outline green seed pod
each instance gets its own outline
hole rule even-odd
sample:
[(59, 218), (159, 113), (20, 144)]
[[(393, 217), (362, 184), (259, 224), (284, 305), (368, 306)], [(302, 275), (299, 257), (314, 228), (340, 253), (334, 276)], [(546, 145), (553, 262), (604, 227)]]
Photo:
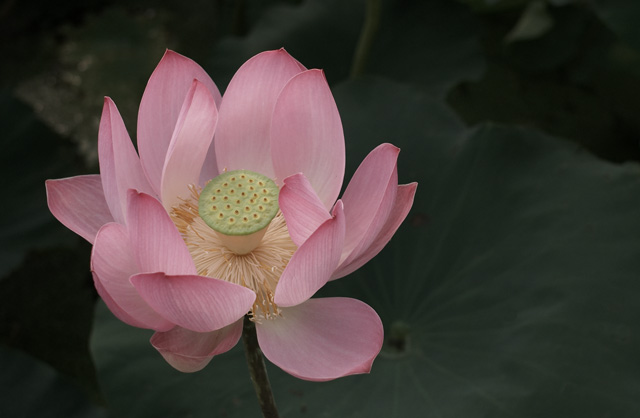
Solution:
[(253, 234), (267, 227), (279, 210), (278, 201), (279, 188), (272, 180), (265, 176), (248, 170), (235, 170), (221, 174), (209, 182), (202, 191), (199, 200), (199, 215), (209, 227), (222, 234), (233, 236), (241, 236)]

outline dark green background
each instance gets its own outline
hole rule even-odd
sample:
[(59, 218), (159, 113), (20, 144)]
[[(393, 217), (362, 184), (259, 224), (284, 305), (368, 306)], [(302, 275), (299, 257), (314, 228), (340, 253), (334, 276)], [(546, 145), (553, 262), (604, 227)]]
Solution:
[(114, 98), (132, 135), (135, 131), (137, 108), (145, 83), (166, 47), (199, 61), (223, 92), (237, 67), (259, 51), (284, 47), (308, 68), (324, 68), (344, 123), (347, 152), (347, 181), (363, 157), (381, 141), (400, 145), (399, 178), (402, 183), (419, 181), (415, 205), (396, 237), (378, 257), (353, 275), (327, 285), (320, 294), (358, 297), (374, 307), (385, 323), (385, 345), (370, 374), (324, 383), (302, 382), (269, 365), (276, 399), (283, 417), (431, 417), (438, 418), (523, 417), (630, 418), (640, 416), (640, 30), (640, 3), (635, 0), (385, 0), (363, 74), (352, 74), (353, 59), (369, 2), (363, 0), (134, 2), (93, 0), (61, 2), (5, 2), (0, 5), (0, 96), (2, 192), (0, 243), (0, 417), (243, 417), (260, 416), (240, 346), (214, 360), (202, 373), (182, 374), (169, 367), (148, 343), (149, 332), (122, 325), (98, 302), (89, 273), (90, 245), (57, 223), (45, 206), (44, 179), (96, 172), (97, 125), (104, 95)]

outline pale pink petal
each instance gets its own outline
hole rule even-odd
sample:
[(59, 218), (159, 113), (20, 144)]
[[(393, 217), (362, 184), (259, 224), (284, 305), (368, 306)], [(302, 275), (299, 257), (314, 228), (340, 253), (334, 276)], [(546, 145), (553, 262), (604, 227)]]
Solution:
[(185, 99), (194, 79), (198, 80), (206, 86), (217, 103), (221, 102), (219, 91), (211, 79), (199, 65), (190, 59), (168, 49), (149, 79), (141, 101), (138, 117), (138, 146), (143, 166), (151, 184), (159, 196), (161, 192), (161, 178), (168, 148)]
[(232, 283), (204, 276), (190, 275), (171, 276), (161, 273), (141, 273), (131, 277), (130, 281), (143, 299), (156, 311), (172, 322), (187, 329), (198, 332), (210, 332), (224, 327), (240, 319), (250, 310), (255, 299), (255, 293), (249, 289)]
[(368, 373), (376, 356), (382, 347), (383, 339), (383, 327), (380, 319), (374, 310), (363, 302), (348, 298), (322, 298), (309, 300), (298, 306), (282, 309), (282, 317), (256, 324), (257, 336), (261, 350), (270, 361), (291, 375), (302, 379), (314, 381), (326, 381), (348, 375)]
[(345, 243), (341, 263), (352, 254), (357, 255), (358, 251), (368, 248), (383, 226), (391, 210), (396, 199), (397, 187), (397, 160), (399, 149), (391, 144), (381, 144), (372, 151), (363, 161), (352, 178), (343, 195), (344, 209), (346, 221), (346, 230)]
[(102, 115), (100, 122), (98, 140), (98, 151), (102, 185), (107, 203), (115, 220), (120, 223), (124, 223), (126, 218), (126, 198), (128, 189), (134, 189), (142, 192), (154, 194), (148, 182), (144, 173), (138, 156), (128, 134), (123, 121), (115, 104), (110, 98), (105, 97)]
[(385, 192), (377, 209), (371, 218), (372, 220), (367, 229), (359, 236), (356, 244), (354, 248), (344, 250), (341, 259), (340, 265), (349, 265), (371, 246), (375, 244), (375, 240), (388, 219), (395, 202), (398, 188), (397, 181), (397, 172), (395, 169), (390, 179)]
[(198, 185), (203, 188), (209, 180), (217, 176), (219, 172), (217, 165), (217, 158), (215, 154), (215, 148), (214, 141), (212, 140), (204, 162), (203, 162), (200, 174)]
[(299, 173), (286, 178), (279, 194), (279, 206), (285, 218), (290, 236), (296, 245), (301, 246), (314, 231), (323, 223), (332, 217), (329, 213), (309, 182), (303, 174)]
[(214, 356), (228, 351), (236, 345), (242, 333), (242, 321), (240, 320), (219, 330), (207, 333), (198, 333), (179, 327), (166, 332), (156, 332), (149, 341), (153, 345), (169, 364), (179, 371), (187, 373), (199, 371), (209, 363)]
[(129, 236), (135, 259), (139, 267), (139, 272), (156, 272), (160, 271), (171, 275), (196, 274), (195, 266), (188, 250), (179, 232), (160, 202), (149, 195), (130, 190), (127, 221), (129, 229)]
[(250, 59), (237, 71), (226, 90), (220, 107), (219, 120), (215, 137), (215, 148), (218, 169), (226, 170), (247, 169), (271, 177), (275, 176), (271, 160), (270, 131), (272, 114), (278, 95), (289, 79), (302, 71), (301, 65), (283, 49), (275, 51), (267, 51), (259, 54)]
[(147, 324), (137, 320), (120, 307), (115, 301), (109, 294), (106, 289), (100, 281), (95, 272), (92, 272), (93, 279), (96, 290), (101, 299), (103, 300), (110, 311), (119, 319), (123, 322), (127, 324), (135, 327), (144, 328), (150, 328)]
[[(134, 326), (163, 331), (171, 329), (175, 324), (165, 319), (158, 314), (143, 300), (128, 280), (139, 271), (133, 253), (125, 226), (117, 223), (110, 223), (101, 228), (97, 235), (91, 258), (91, 269), (94, 274), (94, 279), (97, 289), (113, 313), (124, 322)], [(126, 315), (121, 315), (123, 310)], [(104, 295), (105, 291), (108, 297)]]
[(343, 277), (355, 271), (379, 253), (386, 245), (390, 240), (411, 209), (417, 187), (417, 183), (397, 186), (397, 191), (396, 200), (392, 209), (385, 223), (369, 247), (359, 253), (357, 257), (347, 259), (341, 264), (333, 275), (332, 279)]
[(307, 300), (328, 281), (338, 265), (344, 241), (345, 231), (345, 222), (342, 203), (340, 199), (336, 204), (332, 218), (326, 221), (302, 244), (294, 254), (281, 276), (276, 288), (274, 300), (277, 305), (284, 307), (297, 305)]
[(186, 198), (190, 196), (189, 185), (198, 185), (200, 177), (200, 172), (213, 137), (217, 120), (217, 109), (213, 98), (207, 87), (200, 81), (194, 80), (184, 102), (167, 154), (162, 177), (162, 203), (167, 210), (181, 201), (179, 197)]
[(322, 70), (309, 70), (295, 76), (285, 86), (279, 96), (274, 110), (271, 129), (271, 152), (275, 174), (278, 179), (282, 179), (302, 171), (328, 210), (332, 207), (337, 198), (342, 186), (345, 166), (345, 149), (343, 129), (337, 107)]
[(47, 202), (50, 211), (63, 225), (93, 244), (98, 230), (105, 224), (114, 221), (103, 193), (101, 180), (99, 175), (86, 175), (46, 181)]

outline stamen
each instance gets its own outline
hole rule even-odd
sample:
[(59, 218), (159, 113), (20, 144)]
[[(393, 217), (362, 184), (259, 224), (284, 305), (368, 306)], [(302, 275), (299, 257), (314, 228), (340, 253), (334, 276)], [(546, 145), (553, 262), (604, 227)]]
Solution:
[[(251, 289), (258, 295), (250, 313), (253, 321), (269, 320), (280, 315), (280, 311), (273, 301), (276, 286), (283, 271), (297, 248), (290, 238), (284, 217), (279, 210), (268, 225), (262, 230), (263, 235), (256, 247), (246, 254), (240, 254), (228, 248), (227, 239), (207, 225), (199, 213), (200, 192), (196, 186), (190, 185), (191, 197), (184, 200), (172, 209), (170, 215), (182, 236), (193, 258), (198, 274), (231, 282)], [(235, 218), (238, 224), (246, 217), (250, 220), (258, 214), (252, 211), (246, 216), (245, 207), (250, 204), (240, 206), (241, 215)], [(253, 183), (244, 178), (242, 185)]]

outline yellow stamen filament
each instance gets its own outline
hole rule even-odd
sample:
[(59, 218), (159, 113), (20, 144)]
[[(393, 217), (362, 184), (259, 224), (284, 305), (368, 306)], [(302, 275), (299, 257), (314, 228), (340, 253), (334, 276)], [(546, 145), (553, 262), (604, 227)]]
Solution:
[(198, 274), (223, 280), (246, 287), (254, 291), (257, 296), (251, 312), (252, 319), (256, 321), (273, 318), (281, 314), (273, 299), (276, 286), (283, 271), (297, 247), (290, 238), (284, 217), (281, 212), (277, 213), (267, 228), (261, 241), (253, 250), (245, 254), (238, 254), (227, 247), (218, 233), (209, 227), (199, 215), (198, 206), (200, 192), (196, 186), (190, 186), (191, 196), (174, 207), (169, 214), (181, 234), (194, 261)]

